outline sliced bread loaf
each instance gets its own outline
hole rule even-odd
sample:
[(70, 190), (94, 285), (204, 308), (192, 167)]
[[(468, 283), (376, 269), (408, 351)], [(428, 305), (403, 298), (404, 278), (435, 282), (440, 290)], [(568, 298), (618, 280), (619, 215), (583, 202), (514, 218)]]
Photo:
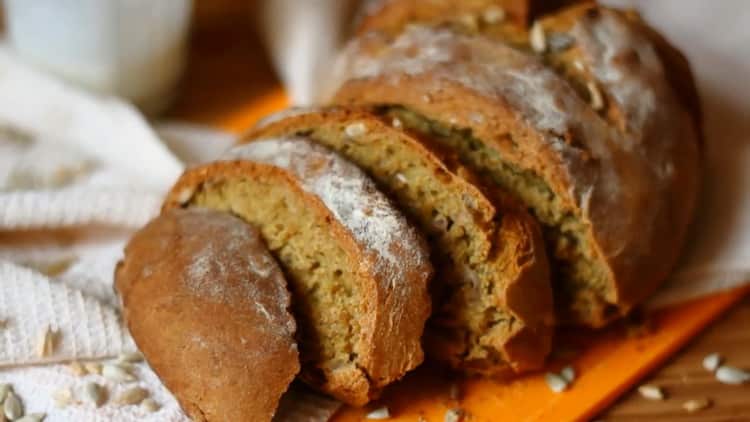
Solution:
[(282, 136), (303, 136), (338, 152), (365, 171), (427, 235), (432, 245), (436, 276), (433, 285), (433, 312), (426, 338), (428, 356), (464, 372), (497, 375), (539, 368), (549, 352), (553, 321), (553, 308), (547, 261), (540, 231), (533, 219), (521, 206), (495, 190), (485, 187), (445, 149), (425, 138), (401, 130), (398, 118), (390, 120), (361, 109), (337, 107), (317, 110), (305, 109), (289, 110), (268, 118), (243, 139), (244, 143)]
[(596, 19), (585, 19), (576, 24), (575, 42), (591, 52), (580, 62), (591, 79), (583, 93), (538, 57), (487, 37), (472, 36), (445, 29), (411, 26), (395, 39), (381, 32), (370, 32), (352, 41), (344, 52), (335, 75), (339, 88), (333, 102), (373, 106), (384, 115), (398, 117), (405, 127), (428, 136), (459, 153), (463, 162), (524, 201), (543, 225), (554, 270), (556, 302), (561, 320), (599, 327), (639, 303), (664, 280), (678, 256), (694, 206), (698, 186), (697, 131), (689, 111), (675, 94), (665, 69), (648, 36), (624, 16), (604, 10)]
[(331, 151), (300, 138), (267, 140), (233, 148), (223, 160), (187, 171), (174, 187), (164, 209), (199, 206), (233, 213), (257, 228), (286, 273), (293, 297), (293, 310), (298, 321), (302, 369), (301, 378), (309, 384), (350, 404), (363, 405), (378, 395), (381, 389), (421, 363), (423, 358), (420, 341), (431, 306), (427, 286), (432, 270), (424, 241), (360, 170)]

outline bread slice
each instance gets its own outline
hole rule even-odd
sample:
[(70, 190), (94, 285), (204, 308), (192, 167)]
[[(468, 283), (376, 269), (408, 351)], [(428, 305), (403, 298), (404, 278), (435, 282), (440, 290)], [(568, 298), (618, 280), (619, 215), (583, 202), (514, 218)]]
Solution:
[(133, 236), (125, 250), (124, 259), (117, 265), (115, 285), (123, 302), (123, 315), (131, 334), (150, 365), (177, 399), (187, 414), (195, 421), (271, 421), (280, 399), (299, 370), (298, 350), (294, 339), (295, 321), (289, 312), (290, 298), (282, 272), (265, 247), (257, 231), (239, 219), (229, 214), (198, 208), (188, 210), (172, 209), (158, 217)]
[(360, 170), (331, 151), (301, 138), (268, 140), (233, 148), (223, 160), (187, 171), (174, 187), (165, 204), (165, 209), (200, 206), (233, 213), (257, 228), (286, 273), (293, 296), (293, 310), (298, 321), (303, 381), (352, 405), (362, 405), (376, 397), (381, 389), (421, 363), (424, 358), (420, 343), (425, 321), (431, 311), (427, 286), (432, 270), (424, 240)]
[(547, 261), (540, 232), (536, 224), (523, 208), (498, 192), (488, 189), (484, 192), (473, 184), (477, 179), (453, 157), (429, 141), (400, 130), (398, 120), (386, 120), (364, 110), (337, 107), (324, 109), (291, 109), (268, 118), (242, 140), (247, 143), (272, 137), (304, 136), (341, 154), (364, 170), (427, 235), (432, 245), (434, 263), (437, 270), (432, 290), (435, 299), (426, 339), (428, 357), (447, 363), (453, 368), (465, 372), (498, 375), (540, 368), (549, 350), (553, 319), (553, 308)]
[(457, 152), (468, 165), (521, 199), (541, 222), (555, 271), (553, 286), (559, 317), (562, 321), (598, 327), (629, 310), (646, 297), (666, 278), (680, 251), (692, 213), (698, 188), (697, 132), (688, 110), (675, 94), (664, 67), (648, 37), (622, 15), (604, 9), (596, 18), (577, 21), (574, 41), (588, 52), (578, 64), (590, 78), (583, 93), (539, 57), (489, 38), (456, 33), (450, 30), (411, 26), (394, 40), (382, 33), (368, 33), (353, 41), (346, 49), (335, 71), (339, 87), (334, 103), (375, 106), (382, 114), (400, 118), (406, 128), (428, 135)]

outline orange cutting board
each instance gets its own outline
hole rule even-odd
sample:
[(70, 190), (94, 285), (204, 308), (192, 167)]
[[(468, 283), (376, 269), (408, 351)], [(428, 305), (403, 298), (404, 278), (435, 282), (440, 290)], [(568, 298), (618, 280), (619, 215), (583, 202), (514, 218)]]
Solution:
[[(422, 368), (387, 390), (377, 405), (387, 405), (391, 412), (393, 421), (418, 421), (421, 415), (426, 421), (443, 421), (447, 409), (459, 408), (471, 415), (468, 421), (573, 421), (590, 419), (630, 388), (642, 377), (662, 363), (708, 324), (749, 292), (749, 287), (708, 297), (658, 312), (650, 317), (653, 330), (639, 337), (628, 336), (621, 325), (598, 332), (571, 332), (559, 334), (556, 343), (576, 352), (572, 356), (550, 362), (548, 370), (558, 370), (567, 363), (574, 366), (578, 376), (568, 391), (558, 394), (552, 393), (545, 384), (542, 373), (529, 375), (507, 383), (477, 379), (458, 382), (449, 381), (435, 370)], [(172, 117), (213, 126), (237, 133), (249, 128), (260, 118), (285, 107), (288, 102), (269, 69), (267, 60), (257, 53), (260, 47), (257, 41), (249, 40), (243, 31), (226, 34), (196, 35), (192, 43), (190, 60), (181, 95), (171, 113)], [(335, 418), (335, 422), (360, 421), (371, 407), (365, 409), (343, 408)], [(458, 385), (459, 398), (451, 398), (450, 390), (453, 384)]]

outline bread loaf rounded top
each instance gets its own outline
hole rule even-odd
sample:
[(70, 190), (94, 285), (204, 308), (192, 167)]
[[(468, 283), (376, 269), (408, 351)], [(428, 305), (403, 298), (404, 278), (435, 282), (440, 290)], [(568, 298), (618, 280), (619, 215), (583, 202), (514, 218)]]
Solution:
[(283, 274), (255, 229), (231, 214), (198, 208), (168, 210), (135, 234), (126, 247), (124, 259), (117, 266), (115, 285), (123, 301), (123, 314), (130, 331), (146, 359), (192, 419), (202, 421), (248, 420), (270, 421), (281, 397), (299, 370), (298, 350), (294, 338), (296, 324), (288, 310), (291, 300)]

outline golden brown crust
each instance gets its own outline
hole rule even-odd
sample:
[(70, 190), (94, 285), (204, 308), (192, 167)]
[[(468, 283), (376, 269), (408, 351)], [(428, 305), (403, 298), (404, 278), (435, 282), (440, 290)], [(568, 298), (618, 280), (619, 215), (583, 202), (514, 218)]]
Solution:
[(669, 84), (667, 73), (647, 34), (620, 13), (605, 8), (587, 9), (573, 13), (570, 34), (580, 51), (582, 67), (604, 96), (601, 110), (588, 104), (592, 99), (575, 91), (567, 81), (550, 70), (541, 60), (486, 38), (466, 36), (439, 29), (409, 28), (395, 40), (381, 34), (368, 33), (355, 40), (346, 51), (338, 69), (341, 86), (333, 101), (341, 104), (402, 105), (434, 121), (450, 122), (450, 126), (467, 131), (523, 170), (540, 176), (555, 194), (561, 209), (588, 223), (587, 243), (591, 244), (599, 261), (606, 264), (608, 274), (604, 291), (594, 294), (592, 313), (566, 316), (593, 326), (600, 326), (613, 317), (609, 304), (619, 313), (625, 313), (654, 290), (670, 271), (683, 243), (698, 189), (696, 131), (694, 121)]
[[(357, 366), (351, 370), (324, 371), (322, 380), (320, 375), (321, 369), (305, 355), (304, 344), (302, 350), (302, 379), (309, 384), (349, 404), (362, 405), (377, 397), (383, 387), (398, 379), (422, 362), (423, 354), (419, 340), (430, 311), (430, 303), (427, 291), (427, 282), (431, 273), (429, 265), (412, 268), (400, 283), (410, 283), (409, 288), (400, 288), (396, 294), (386, 286), (373, 270), (363, 245), (359, 244), (353, 235), (326, 206), (319, 197), (306, 191), (303, 187), (303, 182), (291, 172), (274, 166), (242, 160), (215, 162), (187, 171), (174, 186), (164, 205), (165, 210), (186, 206), (195, 192), (211, 189), (211, 185), (241, 178), (249, 182), (262, 181), (290, 191), (304, 202), (307, 208), (315, 213), (315, 224), (324, 224), (345, 252), (347, 265), (355, 269), (365, 283), (360, 288), (364, 296), (360, 298), (362, 306), (356, 313), (359, 318), (360, 333), (356, 333), (359, 354), (356, 358)], [(274, 221), (253, 221), (262, 230), (263, 225), (271, 225)], [(281, 266), (285, 265), (284, 256), (278, 256)], [(290, 275), (290, 284), (294, 285), (295, 281)], [(401, 254), (415, 251), (397, 251)], [(405, 296), (395, 300), (401, 293)]]
[[(337, 149), (350, 160), (364, 168), (368, 167), (351, 149), (336, 147), (327, 137), (345, 134), (346, 128), (357, 125), (366, 131), (354, 141), (371, 146), (371, 151), (377, 148), (388, 148), (382, 140), (388, 138), (398, 139), (400, 148), (405, 148), (421, 158), (420, 165), (426, 168), (449, 189), (461, 192), (462, 198), (472, 197), (474, 218), (476, 225), (487, 231), (486, 235), (500, 257), (494, 257), (494, 261), (505, 263), (503, 269), (508, 281), (503, 290), (496, 293), (494, 306), (505, 309), (517, 318), (511, 334), (499, 337), (488, 335), (495, 343), (485, 345), (501, 357), (495, 361), (467, 357), (467, 337), (445, 333), (451, 328), (434, 323), (426, 338), (428, 352), (432, 358), (449, 363), (451, 367), (467, 372), (489, 375), (509, 373), (508, 364), (517, 372), (536, 369), (542, 365), (549, 351), (554, 317), (547, 259), (539, 227), (530, 215), (517, 203), (495, 189), (485, 186), (449, 152), (426, 139), (417, 137), (392, 126), (393, 121), (386, 116), (380, 116), (365, 109), (346, 107), (329, 108), (289, 110), (270, 117), (240, 141), (248, 142), (281, 136), (303, 135), (321, 144)], [(418, 206), (387, 187), (392, 175), (378, 169), (370, 169), (369, 174), (386, 191), (401, 204), (406, 213)], [(455, 264), (447, 262), (436, 266), (444, 267), (445, 271), (437, 271), (439, 284), (441, 276), (450, 278), (450, 270)], [(433, 250), (440, 250), (439, 241), (435, 239)], [(413, 220), (418, 221), (419, 217), (414, 213)], [(429, 227), (423, 226), (423, 230), (432, 231)]]
[(295, 323), (288, 311), (290, 299), (282, 273), (266, 249), (257, 231), (239, 219), (228, 214), (202, 209), (186, 210), (174, 209), (165, 212), (135, 234), (126, 248), (124, 259), (118, 264), (115, 284), (124, 304), (124, 317), (131, 333), (150, 365), (178, 400), (190, 417), (199, 421), (249, 420), (270, 421), (281, 397), (299, 370), (298, 352), (294, 339)]
[(572, 0), (405, 0), (371, 0), (365, 2), (355, 29), (355, 34), (362, 34), (375, 30), (393, 34), (399, 33), (406, 25), (417, 22), (434, 25), (447, 23), (458, 22), (472, 26), (479, 26), (486, 24), (506, 23), (510, 25), (524, 27), (534, 20), (538, 16), (563, 6)]

